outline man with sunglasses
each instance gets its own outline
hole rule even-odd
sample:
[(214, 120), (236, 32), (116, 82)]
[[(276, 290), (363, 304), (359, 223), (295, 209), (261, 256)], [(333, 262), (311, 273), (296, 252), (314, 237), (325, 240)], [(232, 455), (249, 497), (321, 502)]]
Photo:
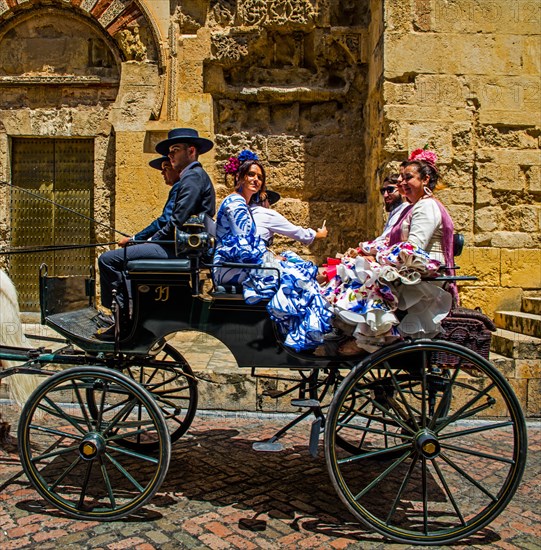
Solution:
[(409, 204), (404, 199), (403, 195), (400, 194), (398, 186), (399, 174), (391, 174), (384, 179), (380, 192), (383, 197), (385, 210), (388, 214), (388, 218), (381, 235), (376, 239), (378, 240), (385, 239), (391, 230), (391, 229), (398, 220), (402, 211)]
[[(199, 136), (196, 130), (189, 128), (175, 128), (168, 133), (168, 138), (156, 144), (156, 152), (169, 159), (172, 167), (180, 176), (176, 184), (177, 190), (169, 219), (149, 237), (145, 236), (146, 242), (106, 252), (99, 257), (98, 262), (100, 275), (101, 303), (106, 308), (111, 309), (113, 305), (113, 291), (116, 291), (116, 298), (120, 311), (121, 329), (129, 317), (129, 293), (128, 284), (123, 269), (126, 261), (144, 259), (162, 259), (175, 258), (175, 245), (159, 241), (173, 241), (175, 227), (181, 228), (190, 216), (203, 213), (213, 217), (216, 210), (215, 190), (209, 176), (198, 160), (199, 155), (210, 151), (214, 145), (212, 141)], [(107, 341), (114, 340), (114, 326), (99, 329), (95, 334), (96, 339)]]

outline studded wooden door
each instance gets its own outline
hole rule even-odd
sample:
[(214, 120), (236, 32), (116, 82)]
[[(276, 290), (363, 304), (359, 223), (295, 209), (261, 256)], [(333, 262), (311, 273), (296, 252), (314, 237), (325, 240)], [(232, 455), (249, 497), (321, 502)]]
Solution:
[[(11, 246), (15, 248), (86, 244), (93, 242), (94, 229), (88, 218), (93, 218), (93, 173), (94, 143), (92, 139), (14, 138), (12, 142), (12, 180), (13, 186), (11, 196)], [(90, 248), (11, 255), (10, 274), (19, 292), (19, 301), (22, 311), (39, 311), (39, 290), (38, 271), (40, 264), (47, 263), (50, 275), (74, 275), (87, 274), (90, 266), (94, 264), (94, 250)]]

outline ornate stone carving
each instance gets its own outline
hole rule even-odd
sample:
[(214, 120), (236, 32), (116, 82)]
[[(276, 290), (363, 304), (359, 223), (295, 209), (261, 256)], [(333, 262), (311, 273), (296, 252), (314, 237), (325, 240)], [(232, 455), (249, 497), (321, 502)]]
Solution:
[(178, 23), (181, 34), (195, 34), (200, 27), (201, 29), (201, 24), (188, 14), (183, 12), (180, 4), (175, 11), (174, 20)]
[(289, 23), (293, 23), (305, 25), (311, 23), (317, 12), (309, 0), (244, 0), (238, 7), (238, 14), (243, 24), (251, 26), (254, 25), (281, 25)]
[(127, 60), (145, 61), (147, 58), (147, 51), (146, 47), (143, 43), (139, 34), (139, 26), (135, 26), (131, 29), (126, 29), (119, 32), (115, 36), (116, 41), (123, 52)]
[(350, 62), (354, 64), (357, 63), (362, 62), (362, 37), (360, 34), (356, 34), (349, 32), (336, 32), (333, 28), (333, 32), (330, 38), (330, 42), (333, 42), (342, 48)]
[(219, 33), (215, 33), (212, 37), (212, 41), (213, 59), (221, 62), (234, 61), (239, 61), (248, 54), (247, 39), (245, 36), (232, 37)]
[(114, 0), (112, 3), (105, 11), (99, 19), (100, 24), (105, 28), (123, 12), (131, 0)]
[(234, 0), (212, 0), (209, 12), (209, 26), (228, 26), (232, 24), (234, 20), (235, 8), (235, 4)]
[(81, 7), (81, 9), (86, 11), (89, 12), (93, 9), (97, 2), (97, 0), (83, 0), (83, 1), (80, 7)]
[(6, 0), (0, 0), (0, 15), (7, 11), (9, 8), (9, 7), (6, 2)]

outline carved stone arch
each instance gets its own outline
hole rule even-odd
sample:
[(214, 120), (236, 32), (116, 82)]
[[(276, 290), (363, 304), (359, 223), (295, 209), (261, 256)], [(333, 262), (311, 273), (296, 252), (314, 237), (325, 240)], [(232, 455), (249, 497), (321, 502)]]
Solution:
[[(144, 109), (138, 108), (139, 118), (149, 110), (149, 118), (158, 118), (163, 103), (165, 92), (165, 57), (158, 27), (143, 0), (0, 0), (0, 30), (13, 19), (42, 13), (48, 9), (61, 10), (86, 19), (102, 32), (105, 38), (122, 62), (143, 62), (146, 70), (141, 83), (140, 75), (133, 75), (133, 70), (127, 70), (128, 75), (123, 75), (118, 96), (121, 100), (127, 93), (128, 97), (133, 96), (134, 78), (139, 79), (139, 84), (145, 84), (146, 101)], [(129, 113), (128, 118), (133, 118), (133, 113)], [(122, 110), (122, 103), (117, 107)]]

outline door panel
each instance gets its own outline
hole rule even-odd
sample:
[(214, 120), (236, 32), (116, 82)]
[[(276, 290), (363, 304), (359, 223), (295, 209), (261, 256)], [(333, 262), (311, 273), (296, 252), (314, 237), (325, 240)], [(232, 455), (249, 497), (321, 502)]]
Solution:
[[(93, 227), (89, 218), (93, 218), (93, 171), (94, 143), (92, 139), (14, 138), (12, 142), (12, 181), (14, 185), (11, 196), (11, 247), (38, 247), (55, 245), (88, 244), (93, 242)], [(89, 268), (94, 262), (94, 249), (76, 249), (56, 252), (40, 252), (12, 255), (10, 263), (10, 274), (19, 293), (19, 301), (22, 311), (39, 311), (39, 295), (38, 270), (41, 263), (47, 263), (50, 273), (57, 276), (87, 274)]]

